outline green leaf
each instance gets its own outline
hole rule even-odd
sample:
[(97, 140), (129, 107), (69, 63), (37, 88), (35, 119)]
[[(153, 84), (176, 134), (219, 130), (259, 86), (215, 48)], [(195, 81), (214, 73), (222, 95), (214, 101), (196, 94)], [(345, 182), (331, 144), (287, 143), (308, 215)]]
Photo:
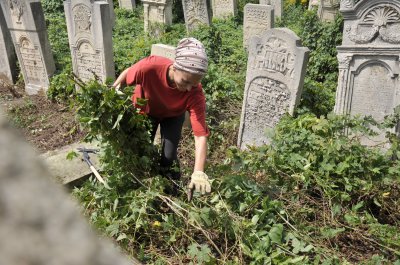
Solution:
[(268, 234), (272, 242), (279, 244), (282, 243), (283, 230), (283, 226), (282, 224), (278, 224), (273, 226)]
[(78, 153), (74, 152), (76, 151), (71, 151), (67, 154), (66, 158), (67, 160), (71, 160), (77, 157), (78, 157)]

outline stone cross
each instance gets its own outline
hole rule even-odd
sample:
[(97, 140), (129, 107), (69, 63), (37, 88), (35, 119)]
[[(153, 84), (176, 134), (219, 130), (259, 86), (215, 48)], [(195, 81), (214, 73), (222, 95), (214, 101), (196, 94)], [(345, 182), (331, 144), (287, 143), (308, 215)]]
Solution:
[(183, 9), (184, 13), (186, 27), (188, 32), (192, 31), (200, 25), (203, 24), (209, 25), (210, 24), (210, 20), (208, 14), (207, 4), (206, 0), (182, 0)]
[(150, 34), (157, 35), (160, 29), (156, 28), (160, 26), (171, 25), (172, 23), (172, 0), (142, 0), (144, 11), (144, 31)]
[(8, 84), (16, 83), (17, 73), (16, 56), (10, 32), (8, 29), (2, 8), (0, 6), (0, 85), (3, 81)]
[(246, 4), (244, 8), (243, 36), (243, 46), (247, 49), (249, 45), (249, 42), (252, 36), (260, 36), (264, 32), (274, 27), (274, 8), (270, 5)]
[(259, 36), (252, 37), (249, 48), (249, 54), (247, 66), (246, 81), (239, 133), (238, 142), (238, 146), (242, 149), (246, 148), (246, 145), (252, 145), (259, 146), (271, 142), (266, 135), (266, 131), (273, 129), (285, 113), (293, 114), (295, 107), (299, 102), (302, 91), (309, 51), (307, 47), (301, 47), (300, 40), (296, 34), (290, 30), (285, 28), (277, 28), (268, 30)]
[[(383, 0), (361, 0), (356, 4), (350, 0), (342, 0), (340, 11), (344, 18), (344, 25), (342, 46), (337, 47), (338, 52), (339, 70), (338, 85), (336, 93), (335, 113), (339, 114), (362, 115), (371, 115), (376, 121), (382, 121), (386, 115), (394, 113), (394, 108), (400, 104), (400, 76), (400, 0), (387, 1)], [(362, 143), (368, 145), (374, 145), (385, 141), (385, 132), (372, 128), (380, 135), (371, 139), (363, 138)], [(399, 134), (400, 126), (397, 124), (397, 129), (393, 127), (393, 132)]]
[(213, 17), (218, 18), (225, 18), (229, 16), (235, 16), (237, 13), (237, 0), (212, 0), (212, 5)]
[(44, 16), (40, 0), (4, 0), (0, 3), (12, 37), (15, 49), (24, 79), (25, 83), (25, 89), (28, 94), (36, 94), (41, 90), (47, 91), (49, 84), (49, 77), (55, 72), (55, 66), (48, 38)]
[(72, 59), (73, 71), (82, 81), (86, 82), (97, 77), (100, 81), (105, 82), (106, 78), (115, 78), (113, 57), (112, 38), (112, 27), (109, 8), (109, 4), (105, 1), (77, 0), (66, 0), (64, 4), (68, 33), (70, 47)]
[(135, 0), (119, 0), (119, 7), (122, 8), (130, 10), (132, 10), (136, 8), (136, 4)]
[(259, 0), (259, 4), (264, 5), (272, 5), (274, 8), (274, 16), (279, 18), (282, 17), (283, 11), (283, 0)]

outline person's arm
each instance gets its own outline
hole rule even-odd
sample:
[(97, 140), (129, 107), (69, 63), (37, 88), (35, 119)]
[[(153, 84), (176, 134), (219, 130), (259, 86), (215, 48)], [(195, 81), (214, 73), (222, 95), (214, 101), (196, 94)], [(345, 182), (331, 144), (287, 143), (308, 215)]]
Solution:
[(207, 153), (207, 137), (205, 136), (194, 136), (195, 142), (195, 162), (194, 171), (202, 171), (204, 172), (205, 165)]
[(113, 87), (118, 89), (122, 86), (126, 84), (126, 80), (127, 74), (130, 68), (128, 68), (124, 70), (118, 77), (113, 84)]

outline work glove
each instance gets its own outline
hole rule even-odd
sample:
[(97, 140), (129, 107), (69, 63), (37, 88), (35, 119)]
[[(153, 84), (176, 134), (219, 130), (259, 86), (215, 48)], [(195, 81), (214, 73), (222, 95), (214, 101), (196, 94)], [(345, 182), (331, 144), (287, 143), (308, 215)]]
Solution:
[(194, 171), (191, 177), (191, 180), (188, 186), (188, 188), (191, 192), (193, 190), (196, 192), (200, 192), (203, 194), (212, 192), (211, 191), (211, 186), (208, 177), (204, 172), (200, 171)]

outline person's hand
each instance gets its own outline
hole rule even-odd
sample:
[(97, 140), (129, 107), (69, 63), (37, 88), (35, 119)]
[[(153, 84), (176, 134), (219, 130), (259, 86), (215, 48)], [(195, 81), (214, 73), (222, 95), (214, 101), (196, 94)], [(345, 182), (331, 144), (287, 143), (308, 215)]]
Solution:
[(191, 180), (188, 186), (188, 189), (191, 191), (200, 192), (203, 194), (212, 192), (211, 191), (211, 187), (208, 176), (203, 172), (201, 171), (194, 171), (191, 177)]

